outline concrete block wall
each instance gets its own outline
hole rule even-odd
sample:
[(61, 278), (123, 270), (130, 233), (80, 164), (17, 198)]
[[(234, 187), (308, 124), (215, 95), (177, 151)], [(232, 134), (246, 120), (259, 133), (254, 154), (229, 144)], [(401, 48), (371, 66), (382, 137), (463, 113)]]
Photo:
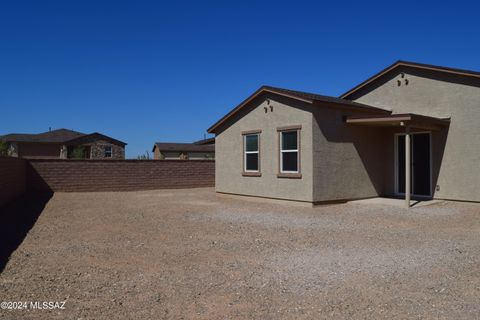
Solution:
[(26, 185), (27, 181), (26, 176), (26, 160), (14, 157), (0, 157), (0, 206), (5, 204), (16, 198), (22, 194), (26, 191)]
[(215, 161), (209, 160), (194, 160), (190, 161), (180, 160), (163, 160), (159, 161), (151, 160), (70, 160), (30, 159), (27, 166), (27, 184), (29, 189), (37, 191), (70, 192), (124, 191), (146, 190), (176, 188), (213, 187), (215, 183)]

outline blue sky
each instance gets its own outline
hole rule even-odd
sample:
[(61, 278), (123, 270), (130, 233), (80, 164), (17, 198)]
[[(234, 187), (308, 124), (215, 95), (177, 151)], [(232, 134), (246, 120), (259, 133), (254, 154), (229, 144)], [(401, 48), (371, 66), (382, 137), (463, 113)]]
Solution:
[(68, 128), (87, 133), (98, 131), (127, 142), (127, 157), (133, 157), (150, 150), (155, 141), (187, 142), (202, 138), (207, 128), (260, 86), (264, 84), (337, 96), (398, 59), (476, 70), (480, 70), (480, 25), (478, 21), (480, 5), (475, 2), (423, 1), (177, 1), (18, 1), (1, 1), (0, 9), (0, 134), (15, 132), (41, 132), (53, 128)]

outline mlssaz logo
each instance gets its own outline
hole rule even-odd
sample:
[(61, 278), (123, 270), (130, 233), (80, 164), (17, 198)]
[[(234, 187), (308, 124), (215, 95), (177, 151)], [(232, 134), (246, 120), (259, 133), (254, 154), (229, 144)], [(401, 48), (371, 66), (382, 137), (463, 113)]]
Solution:
[(59, 309), (64, 310), (66, 301), (59, 301), (61, 302), (55, 301), (48, 301), (41, 302), (37, 301), (33, 302), (34, 301), (30, 302), (30, 309), (46, 310), (50, 310)]

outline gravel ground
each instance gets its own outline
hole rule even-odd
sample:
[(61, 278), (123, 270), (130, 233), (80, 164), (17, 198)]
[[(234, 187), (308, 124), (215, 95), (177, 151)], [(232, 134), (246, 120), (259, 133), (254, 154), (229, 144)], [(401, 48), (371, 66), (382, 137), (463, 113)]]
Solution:
[(0, 301), (66, 301), (64, 310), (0, 310), (0, 318), (11, 319), (359, 319), (480, 319), (480, 205), (448, 202), (406, 210), (381, 204), (369, 205), (355, 203), (309, 208), (219, 196), (208, 189), (193, 189), (114, 193), (57, 193), (49, 201), (19, 247), (14, 251), (0, 276)]

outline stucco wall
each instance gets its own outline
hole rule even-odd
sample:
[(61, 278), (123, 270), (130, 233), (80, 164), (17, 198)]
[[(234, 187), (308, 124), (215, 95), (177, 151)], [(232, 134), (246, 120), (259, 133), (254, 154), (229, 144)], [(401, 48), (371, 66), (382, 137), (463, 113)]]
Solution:
[[(440, 198), (458, 200), (480, 201), (480, 138), (480, 127), (477, 123), (480, 119), (480, 80), (438, 73), (431, 71), (421, 71), (410, 68), (403, 68), (386, 76), (381, 83), (361, 90), (350, 98), (359, 102), (375, 106), (392, 108), (394, 113), (417, 113), (437, 117), (446, 117), (451, 116), (451, 123), (449, 128), (441, 132), (435, 132), (433, 137), (434, 171), (437, 170), (437, 177), (433, 174), (437, 181), (433, 184), (434, 198)], [(393, 162), (391, 168), (387, 181), (393, 181)], [(401, 77), (400, 72), (405, 72), (405, 78)], [(440, 190), (435, 191), (436, 184)], [(390, 137), (393, 143), (393, 132)], [(390, 154), (390, 162), (394, 156)], [(393, 187), (393, 183), (389, 183), (389, 187)], [(404, 82), (408, 78), (408, 85)], [(400, 79), (401, 86), (397, 86)]]
[(154, 148), (153, 155), (155, 160), (159, 160), (163, 159), (163, 156), (161, 154), (159, 149), (155, 146)]
[(18, 143), (17, 145), (19, 157), (32, 158), (59, 158), (62, 144), (47, 143)]
[[(216, 191), (220, 192), (274, 198), (307, 201), (313, 201), (312, 156), (312, 119), (311, 106), (303, 103), (271, 94), (267, 95), (261, 95), (245, 108), (223, 132), (217, 133), (216, 140)], [(300, 160), (302, 175), (302, 179), (277, 178), (279, 164), (279, 152), (277, 127), (288, 126), (301, 125), (301, 155)], [(250, 177), (242, 176), (243, 162), (243, 148), (242, 131), (257, 130), (262, 130), (260, 137), (260, 154), (261, 177)], [(266, 101), (267, 96), (271, 100), (269, 106)], [(269, 110), (271, 105), (274, 111)]]
[(386, 138), (375, 129), (357, 126), (349, 126), (344, 123), (343, 118), (354, 113), (343, 109), (323, 107), (313, 109), (314, 120), (313, 125), (313, 194), (315, 202), (375, 197), (384, 193), (384, 178), (386, 167), (384, 150), (387, 144)]

